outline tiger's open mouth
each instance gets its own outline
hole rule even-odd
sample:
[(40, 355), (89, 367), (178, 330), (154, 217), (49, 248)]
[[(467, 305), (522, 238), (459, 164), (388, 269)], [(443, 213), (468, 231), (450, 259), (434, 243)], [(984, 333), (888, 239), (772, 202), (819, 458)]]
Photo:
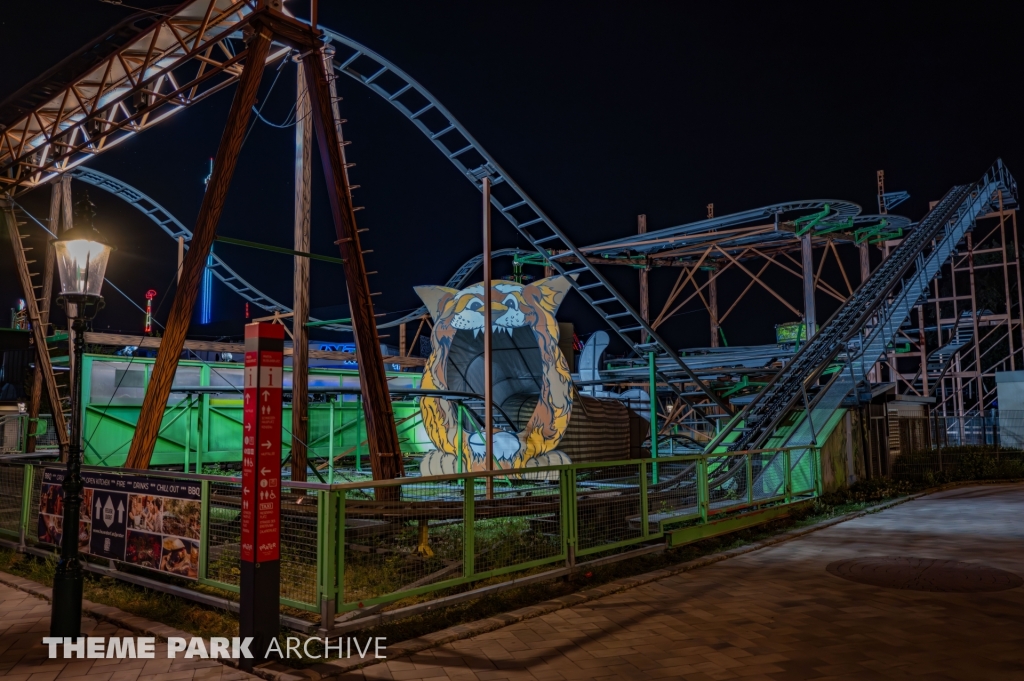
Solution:
[[(530, 327), (522, 326), (512, 328), (507, 326), (503, 332), (492, 332), (492, 378), (494, 403), (519, 423), (513, 424), (518, 428), (524, 427), (541, 391), (540, 377), (545, 372), (540, 348), (536, 336)], [(484, 390), (483, 334), (467, 329), (457, 331), (452, 340), (446, 363), (447, 389), (455, 391), (471, 392), (482, 395)]]

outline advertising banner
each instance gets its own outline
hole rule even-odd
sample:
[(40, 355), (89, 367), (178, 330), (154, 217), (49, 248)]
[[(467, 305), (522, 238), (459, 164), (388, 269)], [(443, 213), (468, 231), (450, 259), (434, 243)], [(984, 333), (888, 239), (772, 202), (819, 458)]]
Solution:
[[(81, 475), (84, 485), (78, 532), (80, 552), (117, 560), (191, 579), (197, 579), (201, 528), (201, 490), (199, 482), (190, 481), (182, 482), (162, 478), (83, 471)], [(38, 533), (41, 542), (59, 545), (63, 534), (62, 519), (64, 498), (62, 486), (65, 470), (60, 468), (44, 468), (43, 473), (39, 512)]]

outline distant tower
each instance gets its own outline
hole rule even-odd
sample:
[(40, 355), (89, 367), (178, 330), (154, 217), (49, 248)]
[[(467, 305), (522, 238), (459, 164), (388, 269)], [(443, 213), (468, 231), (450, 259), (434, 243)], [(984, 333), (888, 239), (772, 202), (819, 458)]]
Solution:
[(146, 294), (146, 302), (145, 333), (150, 334), (152, 330), (152, 300), (157, 296), (157, 290), (149, 289)]
[[(213, 245), (211, 244), (210, 252), (204, 270), (201, 284), (200, 307), (200, 324), (209, 324), (211, 320), (212, 300), (212, 278), (213, 254)], [(213, 168), (213, 158), (209, 159), (209, 173), (204, 180), (204, 186), (208, 188), (208, 184), (212, 176)]]

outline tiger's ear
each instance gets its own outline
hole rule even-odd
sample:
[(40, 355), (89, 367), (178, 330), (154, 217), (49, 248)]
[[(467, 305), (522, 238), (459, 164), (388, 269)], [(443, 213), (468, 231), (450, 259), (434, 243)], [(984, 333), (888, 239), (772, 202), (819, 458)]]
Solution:
[(459, 292), (457, 289), (441, 286), (432, 285), (414, 287), (414, 290), (421, 299), (427, 308), (432, 320), (436, 322), (448, 300), (452, 298)]
[[(541, 290), (542, 296), (542, 305), (554, 316), (565, 296), (571, 288), (571, 283), (569, 279), (562, 275), (559, 275), (539, 280), (531, 284)], [(572, 275), (574, 280), (579, 275)]]

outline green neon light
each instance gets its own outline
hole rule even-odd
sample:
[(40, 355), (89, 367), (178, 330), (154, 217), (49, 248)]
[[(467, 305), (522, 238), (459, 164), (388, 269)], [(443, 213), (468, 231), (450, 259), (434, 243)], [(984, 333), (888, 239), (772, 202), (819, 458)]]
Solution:
[(796, 229), (796, 235), (801, 236), (810, 231), (829, 215), (830, 211), (830, 206), (826, 203), (822, 211), (795, 219), (792, 223)]
[(296, 256), (338, 264), (344, 264), (344, 260), (340, 258), (320, 255), (278, 247), (260, 243), (221, 236), (217, 235), (214, 240), (230, 244), (289, 255)]

